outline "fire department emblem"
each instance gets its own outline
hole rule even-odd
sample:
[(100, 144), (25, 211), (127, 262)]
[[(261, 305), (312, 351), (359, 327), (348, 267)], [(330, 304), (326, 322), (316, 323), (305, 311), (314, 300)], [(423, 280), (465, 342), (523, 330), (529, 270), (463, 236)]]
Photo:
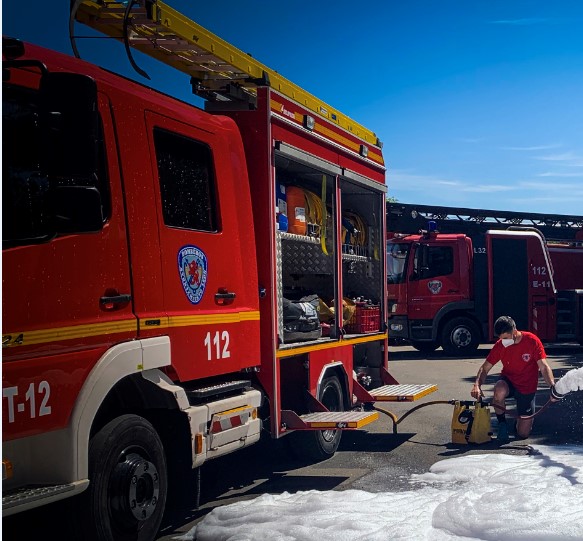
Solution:
[(428, 283), (428, 287), (430, 291), (434, 294), (438, 294), (440, 291), (442, 287), (442, 282), (438, 280), (433, 280), (429, 282)]
[(185, 246), (178, 252), (178, 269), (182, 285), (187, 297), (192, 304), (198, 304), (202, 298), (206, 287), (208, 268), (208, 262), (205, 253), (197, 247), (193, 246)]
[(522, 353), (522, 360), (525, 362), (529, 362), (531, 357), (532, 356), (528, 353), (524, 353), (523, 355)]

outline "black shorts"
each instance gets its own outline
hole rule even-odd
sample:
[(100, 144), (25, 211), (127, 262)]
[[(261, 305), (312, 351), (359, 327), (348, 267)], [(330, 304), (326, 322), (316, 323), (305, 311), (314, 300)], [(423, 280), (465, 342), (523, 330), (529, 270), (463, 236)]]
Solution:
[(535, 410), (535, 393), (524, 394), (517, 391), (511, 381), (505, 376), (500, 376), (499, 379), (506, 382), (509, 388), (509, 393), (508, 398), (514, 398), (516, 402), (517, 410), (517, 415), (532, 415)]

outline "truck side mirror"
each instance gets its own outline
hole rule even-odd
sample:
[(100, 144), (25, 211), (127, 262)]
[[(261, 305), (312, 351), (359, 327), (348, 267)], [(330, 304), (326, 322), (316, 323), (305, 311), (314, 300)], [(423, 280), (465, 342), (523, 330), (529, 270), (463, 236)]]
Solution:
[(71, 178), (87, 178), (95, 174), (98, 161), (98, 133), (99, 119), (97, 105), (97, 87), (95, 81), (88, 76), (72, 73), (43, 73), (40, 84), (40, 120), (42, 137), (41, 170), (50, 177)]

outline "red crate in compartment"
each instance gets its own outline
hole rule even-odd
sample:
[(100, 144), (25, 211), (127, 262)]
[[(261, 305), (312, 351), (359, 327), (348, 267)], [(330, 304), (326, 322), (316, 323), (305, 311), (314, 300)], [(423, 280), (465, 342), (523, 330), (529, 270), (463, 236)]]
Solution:
[(355, 312), (351, 318), (345, 326), (345, 329), (348, 334), (356, 334), (378, 332), (380, 328), (380, 306), (370, 305), (361, 305), (357, 304)]

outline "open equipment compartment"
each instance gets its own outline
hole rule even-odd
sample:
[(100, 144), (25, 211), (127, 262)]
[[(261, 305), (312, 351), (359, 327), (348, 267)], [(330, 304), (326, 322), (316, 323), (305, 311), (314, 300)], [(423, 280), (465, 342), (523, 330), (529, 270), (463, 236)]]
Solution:
[(377, 332), (381, 330), (381, 318), (383, 309), (384, 265), (380, 243), (382, 238), (382, 214), (384, 210), (384, 193), (366, 184), (364, 178), (361, 183), (343, 177), (340, 182), (342, 227), (341, 234), (342, 264), (342, 286), (344, 303), (354, 302), (354, 312), (344, 326), (345, 333), (350, 335)]
[[(384, 210), (384, 193), (366, 179), (322, 160), (304, 161), (275, 153), (275, 179), (276, 237), (278, 301), (278, 331), (280, 348), (292, 347), (296, 344), (319, 343), (337, 339), (343, 335), (354, 335), (380, 332), (383, 306), (384, 268), (381, 246), (382, 219)], [(310, 313), (309, 303), (314, 307), (319, 320), (318, 329), (313, 323), (314, 313), (299, 315), (304, 325), (297, 323), (290, 311), (290, 301), (295, 309), (299, 302)], [(340, 317), (337, 306), (342, 306)], [(312, 318), (310, 326), (306, 320)]]
[[(276, 237), (278, 301), (278, 332), (281, 346), (301, 342), (302, 344), (328, 341), (338, 336), (338, 328), (331, 318), (331, 310), (336, 304), (336, 293), (338, 286), (337, 242), (336, 225), (337, 204), (336, 197), (338, 178), (334, 166), (325, 162), (308, 164), (293, 160), (276, 153), (275, 158), (276, 199), (277, 224)], [(291, 312), (302, 309), (302, 323), (298, 323)], [(310, 318), (309, 325), (304, 319)], [(332, 322), (323, 325), (326, 320)], [(313, 310), (306, 303), (312, 306)]]

